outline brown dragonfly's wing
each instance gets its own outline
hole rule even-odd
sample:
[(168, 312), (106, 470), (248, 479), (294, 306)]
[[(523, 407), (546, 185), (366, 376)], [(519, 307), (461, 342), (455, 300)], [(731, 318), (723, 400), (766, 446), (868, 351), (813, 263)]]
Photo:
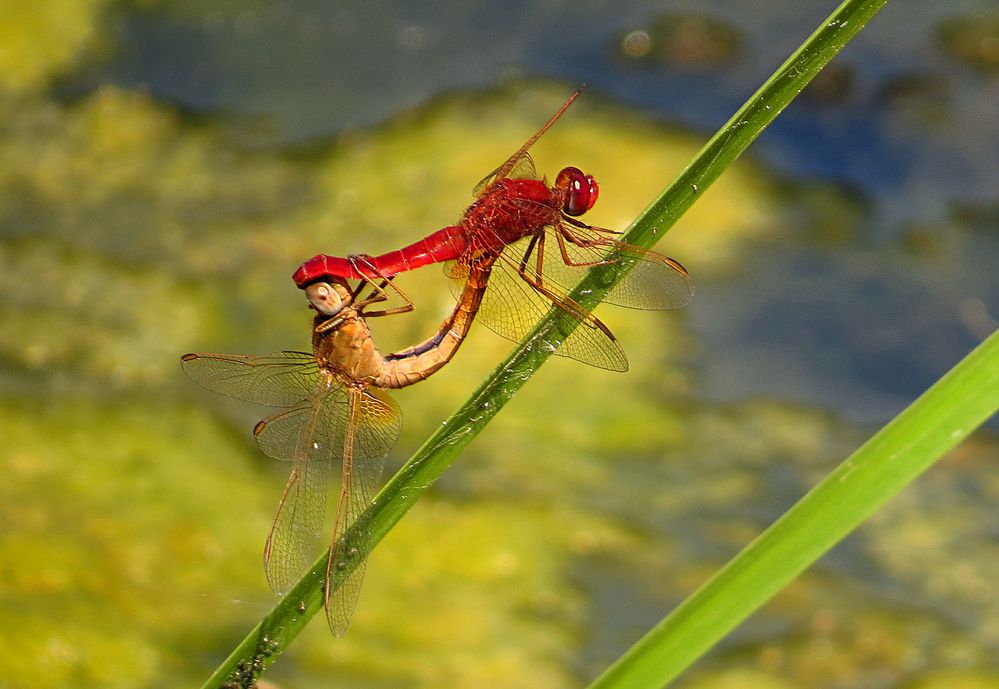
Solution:
[(279, 412), (257, 424), (254, 433), (261, 450), (273, 458), (292, 461), (292, 470), (280, 500), (265, 546), (264, 554), (265, 574), (272, 589), (279, 593), (285, 593), (292, 587), (314, 558), (324, 525), (329, 477), (333, 466), (341, 460), (348, 404), (347, 388), (331, 382), (325, 376), (314, 385), (309, 399)]
[(265, 405), (283, 407), (293, 405), (306, 399), (312, 394), (318, 379), (318, 367), (314, 355), (302, 352), (284, 351), (269, 354), (251, 355), (208, 353), (193, 353), (184, 355), (181, 359), (183, 369), (190, 378), (207, 389), (238, 399)]
[[(518, 274), (519, 257), (523, 255), (530, 241), (529, 237), (509, 245), (494, 263), (476, 319), (501, 336), (516, 342), (522, 340), (555, 304), (580, 324), (570, 332), (566, 328), (551, 331), (546, 339), (553, 353), (601, 368), (618, 371), (627, 371), (627, 359), (620, 345), (606, 326), (582, 306), (566, 296), (565, 290), (554, 284), (545, 285), (546, 293), (536, 290)], [(456, 296), (460, 295), (470, 267), (456, 261), (450, 268), (453, 290)], [(562, 340), (561, 344), (555, 348), (554, 341)]]
[[(564, 220), (559, 225), (546, 227), (540, 279), (550, 282), (566, 292), (577, 284), (593, 264), (610, 263), (630, 271), (608, 292), (603, 301), (615, 305), (638, 309), (659, 310), (681, 308), (690, 303), (693, 293), (693, 286), (686, 269), (676, 260), (662, 254), (618, 241), (610, 231)], [(535, 259), (540, 247), (536, 247), (526, 267), (534, 277), (538, 275), (538, 265)], [(516, 256), (519, 262), (523, 253)]]
[(396, 442), (401, 428), (401, 413), (392, 399), (380, 390), (352, 388), (349, 394), (348, 409), (344, 422), (345, 432), (342, 449), (343, 461), (342, 479), (336, 519), (327, 570), (325, 607), (330, 628), (337, 637), (346, 631), (357, 603), (366, 565), (366, 557), (362, 554), (371, 529), (362, 515), (370, 504), (377, 490), (385, 456)]

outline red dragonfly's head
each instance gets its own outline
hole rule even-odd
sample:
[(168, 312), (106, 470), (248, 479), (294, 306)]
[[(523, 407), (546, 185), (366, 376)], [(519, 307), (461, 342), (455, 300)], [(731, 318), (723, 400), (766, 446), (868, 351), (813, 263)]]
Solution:
[(573, 216), (581, 215), (593, 207), (599, 195), (599, 187), (592, 175), (586, 175), (578, 168), (569, 166), (559, 171), (554, 187), (563, 194), (562, 211), (568, 215)]

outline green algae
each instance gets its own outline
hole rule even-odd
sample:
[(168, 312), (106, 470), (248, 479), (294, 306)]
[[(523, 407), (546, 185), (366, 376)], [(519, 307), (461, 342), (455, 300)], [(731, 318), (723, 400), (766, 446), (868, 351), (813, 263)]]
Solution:
[[(52, 402), (44, 404), (2, 403), (5, 443), (0, 460), (4, 477), (0, 491), (2, 522), (15, 526), (0, 535), (0, 549), (4, 554), (0, 577), (5, 594), (0, 609), (4, 682), (20, 687), (127, 686), (148, 685), (169, 667), (181, 668), (189, 683), (206, 669), (183, 661), (187, 654), (200, 654), (211, 638), (253, 613), (226, 601), (261, 587), (257, 570), (245, 564), (257, 560), (260, 531), (266, 528), (264, 486), (233, 435), (197, 410), (143, 400), (113, 404)], [(212, 457), (212, 468), (205, 471), (205, 455)]]
[(58, 77), (73, 68), (81, 55), (98, 47), (101, 15), (109, 4), (107, 0), (40, 0), (26, 4), (17, 0), (0, 0), (0, 16), (4, 17), (0, 25), (0, 90), (16, 93), (28, 93), (42, 90)]

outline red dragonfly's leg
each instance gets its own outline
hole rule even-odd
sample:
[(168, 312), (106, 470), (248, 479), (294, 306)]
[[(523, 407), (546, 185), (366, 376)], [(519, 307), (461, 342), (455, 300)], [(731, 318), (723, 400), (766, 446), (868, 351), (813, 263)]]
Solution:
[[(531, 285), (535, 287), (544, 287), (544, 270), (543, 272), (544, 261), (545, 233), (544, 232), (533, 235), (518, 265), (517, 272), (519, 276)], [(527, 270), (527, 266), (531, 258), (531, 254), (536, 251), (534, 261), (534, 270), (533, 277), (529, 277)]]
[[(614, 240), (608, 239), (603, 240), (599, 239), (586, 240), (578, 237), (569, 229), (559, 224), (560, 235), (564, 232), (564, 237), (578, 246), (585, 247), (602, 246), (613, 247), (621, 245)], [(653, 252), (645, 252), (650, 255), (655, 256), (656, 260), (666, 263), (677, 273), (683, 276), (688, 276), (688, 270), (676, 260), (664, 255), (657, 255)], [(563, 216), (562, 220), (574, 226), (598, 232), (613, 234), (622, 234), (622, 233), (604, 228), (588, 225), (568, 216)], [(609, 263), (609, 261), (595, 263)], [(589, 264), (575, 264), (579, 265), (591, 265)]]
[[(359, 254), (348, 257), (358, 272), (369, 276), (360, 282), (354, 294), (355, 306), (362, 308), (367, 305), (388, 300), (389, 296), (385, 288), (390, 287), (405, 302), (403, 306), (385, 311), (369, 312), (364, 315), (370, 317), (407, 312), (415, 309), (414, 303), (393, 281), (393, 276), (386, 276), (372, 261), (370, 256), (366, 254)], [(364, 300), (357, 300), (365, 285), (369, 285), (373, 288), (371, 292)], [(375, 278), (381, 278), (380, 283), (376, 284)]]
[(517, 271), (520, 276), (526, 280), (526, 267), (532, 253), (540, 240), (541, 251), (543, 254), (543, 248), (544, 234), (541, 233), (533, 235), (519, 263)]
[[(566, 296), (553, 291), (544, 285), (542, 271), (544, 234), (540, 233), (533, 236), (517, 268), (518, 275), (530, 286), (552, 303), (572, 315), (584, 325), (597, 328), (607, 336), (612, 341), (616, 339), (608, 327), (591, 313)], [(538, 246), (538, 261), (535, 265), (536, 275), (528, 274), (527, 267), (530, 256), (536, 245)]]
[(580, 228), (592, 230), (596, 232), (614, 235), (621, 235), (623, 232), (601, 227), (590, 225), (570, 216), (563, 215), (562, 220)]
[(604, 260), (598, 260), (582, 262), (573, 261), (571, 257), (568, 253), (568, 249), (566, 243), (567, 239), (574, 244), (583, 248), (591, 248), (597, 246), (611, 246), (610, 241), (600, 240), (585, 240), (576, 236), (567, 228), (560, 226), (556, 234), (562, 259), (566, 265), (574, 267), (586, 267), (609, 264), (612, 261)]
[(539, 282), (543, 285), (544, 275), (543, 271), (544, 261), (545, 235), (543, 232), (536, 236), (539, 237), (538, 248), (535, 258), (535, 273)]
[(540, 280), (533, 279), (525, 273), (521, 273), (521, 277), (540, 294), (549, 299), (552, 303), (575, 317), (583, 325), (595, 327), (605, 334), (611, 340), (616, 340), (609, 328), (599, 319), (580, 305), (563, 295), (556, 293), (544, 286)]

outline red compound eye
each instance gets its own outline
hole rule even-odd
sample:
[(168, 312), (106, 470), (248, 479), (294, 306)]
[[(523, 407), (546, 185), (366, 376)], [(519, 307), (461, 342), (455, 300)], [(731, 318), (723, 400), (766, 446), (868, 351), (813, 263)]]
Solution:
[(599, 188), (593, 176), (586, 175), (576, 167), (566, 167), (558, 174), (555, 186), (564, 190), (565, 196), (562, 209), (567, 215), (574, 216), (581, 215), (593, 207), (599, 195)]

